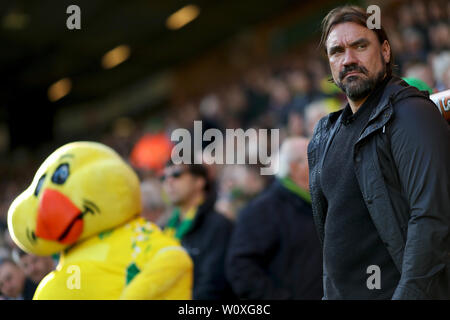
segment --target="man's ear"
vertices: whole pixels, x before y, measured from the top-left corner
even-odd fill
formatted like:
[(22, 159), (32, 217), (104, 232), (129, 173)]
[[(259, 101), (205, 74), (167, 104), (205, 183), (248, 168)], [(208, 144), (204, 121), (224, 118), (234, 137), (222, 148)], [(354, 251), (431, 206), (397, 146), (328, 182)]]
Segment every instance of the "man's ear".
[(391, 52), (391, 48), (389, 43), (386, 39), (381, 46), (381, 51), (384, 59), (386, 63), (388, 63), (390, 62)]
[(197, 189), (198, 190), (199, 190), (203, 191), (205, 187), (206, 182), (204, 178), (202, 177), (196, 177), (196, 181), (195, 182)]

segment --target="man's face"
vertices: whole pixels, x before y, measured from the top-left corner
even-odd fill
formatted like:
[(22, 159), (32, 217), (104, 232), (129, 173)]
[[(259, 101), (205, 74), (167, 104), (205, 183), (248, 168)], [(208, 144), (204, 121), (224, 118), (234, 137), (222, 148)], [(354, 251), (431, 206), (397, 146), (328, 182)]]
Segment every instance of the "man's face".
[(0, 266), (0, 292), (4, 295), (11, 298), (18, 298), (21, 294), (23, 290), (25, 281), (25, 276), (23, 272), (20, 268), (9, 262), (6, 262)]
[(199, 183), (200, 178), (192, 175), (184, 165), (175, 165), (164, 168), (164, 173), (163, 186), (171, 202), (176, 205), (181, 205), (192, 197), (198, 192), (201, 191), (201, 186)]
[(42, 257), (29, 254), (25, 254), (20, 258), (20, 262), (23, 269), (27, 277), (29, 277), (33, 282), (38, 283), (51, 271), (53, 270), (53, 261), (51, 257)]
[(346, 22), (334, 26), (328, 36), (326, 43), (327, 53), (333, 78), (335, 82), (346, 94), (349, 99), (353, 101), (358, 101), (366, 97), (373, 89), (384, 77), (386, 70), (386, 64), (390, 58), (390, 46), (386, 40), (381, 46), (377, 37), (372, 30), (352, 22)]

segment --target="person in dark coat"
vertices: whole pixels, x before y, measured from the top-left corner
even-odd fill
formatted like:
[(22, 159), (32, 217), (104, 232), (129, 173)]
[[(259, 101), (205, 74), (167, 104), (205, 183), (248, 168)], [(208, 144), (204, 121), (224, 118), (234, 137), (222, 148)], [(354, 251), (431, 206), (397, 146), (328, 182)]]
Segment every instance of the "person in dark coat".
[(308, 190), (308, 169), (306, 152), (308, 140), (304, 138), (290, 138), (283, 143), (281, 150), (278, 176), (268, 189), (250, 203), (239, 214), (232, 237), (227, 257), (226, 272), (234, 292), (240, 299), (321, 299), (323, 294), (322, 287), (322, 254), (318, 237), (314, 225), (311, 208), (311, 202)]
[(369, 29), (366, 23), (369, 16), (362, 7), (344, 6), (333, 9), (324, 19), (322, 39), (329, 61), (334, 81), (346, 94), (348, 102), (344, 109), (322, 118), (316, 126), (308, 150), (313, 214), (324, 254), (324, 299), (450, 299), (450, 128), (426, 93), (418, 90), (392, 74), (393, 56), (387, 36), (383, 28)]
[(225, 276), (225, 260), (226, 252), (233, 225), (229, 219), (214, 210), (215, 198), (215, 192), (213, 186), (213, 182), (209, 179), (207, 170), (202, 164), (187, 164), (175, 165), (169, 162), (164, 170), (163, 181), (163, 186), (170, 200), (175, 207), (167, 223), (163, 228), (165, 233), (173, 236), (180, 240), (182, 245), (187, 251), (193, 260), (194, 268), (193, 300), (216, 300), (233, 299), (233, 294)]

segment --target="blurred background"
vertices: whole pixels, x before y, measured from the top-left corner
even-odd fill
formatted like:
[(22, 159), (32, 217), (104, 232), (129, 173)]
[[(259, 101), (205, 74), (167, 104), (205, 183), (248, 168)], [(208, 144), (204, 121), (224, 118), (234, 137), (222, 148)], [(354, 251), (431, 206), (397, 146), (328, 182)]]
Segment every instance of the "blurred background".
[[(77, 140), (99, 141), (112, 147), (133, 165), (142, 180), (147, 218), (154, 221), (163, 221), (168, 210), (158, 178), (159, 172), (170, 155), (170, 133), (177, 128), (192, 129), (194, 120), (203, 120), (203, 128), (279, 128), (281, 141), (289, 136), (310, 136), (316, 122), (329, 112), (337, 110), (345, 104), (345, 99), (336, 87), (328, 81), (330, 74), (326, 58), (319, 46), (320, 22), (329, 10), (341, 4), (351, 3), (366, 7), (374, 3), (381, 7), (381, 22), (388, 34), (394, 54), (397, 75), (422, 79), (435, 92), (450, 88), (450, 2), (445, 0), (338, 1), (326, 0), (305, 1), (285, 0), (166, 0), (162, 1), (76, 0), (1, 0), (0, 6), (0, 244), (2, 255), (6, 255), (13, 245), (8, 237), (6, 225), (7, 210), (13, 199), (30, 184), (36, 170), (46, 157), (62, 144)], [(257, 167), (244, 165), (210, 166), (210, 174), (215, 178), (219, 194), (216, 207), (233, 220), (241, 207), (264, 188), (271, 178), (260, 175)], [(66, 27), (67, 7), (74, 4), (81, 8), (81, 30), (70, 30)]]

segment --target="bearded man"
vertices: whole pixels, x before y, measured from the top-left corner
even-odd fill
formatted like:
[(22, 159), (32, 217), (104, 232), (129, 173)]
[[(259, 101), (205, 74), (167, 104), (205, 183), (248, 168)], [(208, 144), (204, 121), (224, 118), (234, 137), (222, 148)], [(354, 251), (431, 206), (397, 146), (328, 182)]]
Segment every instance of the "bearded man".
[(408, 85), (398, 77), (392, 75), (393, 56), (387, 35), (383, 28), (370, 30), (366, 23), (369, 17), (365, 10), (352, 6), (343, 6), (332, 10), (323, 20), (322, 42), (328, 58), (333, 80), (346, 95), (348, 102), (344, 109), (322, 118), (317, 125), (308, 148), (308, 157), (310, 172), (310, 186), (313, 214), (323, 249), (323, 271), (324, 299), (450, 299), (450, 128), (426, 94)]

